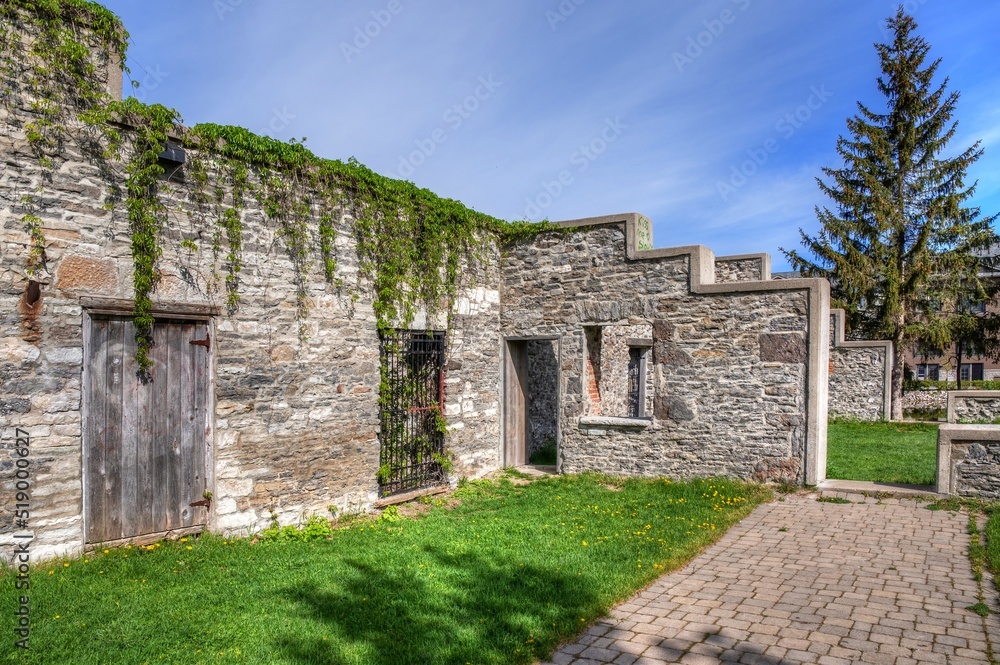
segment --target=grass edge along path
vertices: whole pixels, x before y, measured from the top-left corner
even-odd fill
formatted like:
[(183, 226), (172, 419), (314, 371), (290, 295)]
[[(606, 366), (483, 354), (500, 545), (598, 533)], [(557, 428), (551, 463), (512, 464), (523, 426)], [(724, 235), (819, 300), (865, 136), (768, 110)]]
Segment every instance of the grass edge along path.
[[(0, 649), (0, 662), (52, 663), (322, 663), (326, 664), (529, 663), (549, 657), (554, 649), (662, 574), (682, 566), (772, 495), (766, 487), (726, 480), (617, 479), (591, 474), (551, 477), (520, 486), (507, 479), (465, 482), (452, 500), (430, 500), (429, 511), (417, 518), (402, 518), (403, 510), (386, 510), (379, 519), (358, 520), (331, 533), (324, 519), (310, 519), (302, 530), (274, 529), (254, 539), (228, 539), (213, 535), (148, 546), (105, 550), (83, 558), (47, 563), (31, 571), (32, 636), (30, 652)], [(16, 596), (10, 570), (0, 573), (0, 615), (12, 618)], [(0, 636), (13, 644), (12, 630)]]
[(880, 482), (916, 485), (934, 485), (936, 477), (936, 449), (937, 425), (924, 423), (876, 422), (861, 422), (842, 420), (831, 420), (828, 427), (827, 466), (827, 477), (831, 479)]
[[(1000, 612), (1000, 599), (996, 594), (1000, 589), (1000, 502), (952, 497), (948, 497), (929, 504), (927, 508), (931, 510), (946, 510), (956, 514), (964, 510), (968, 517), (967, 532), (969, 536), (968, 555), (974, 580), (977, 584), (977, 603), (964, 609), (980, 616), (987, 648), (986, 656), (990, 665), (1000, 665), (987, 621), (989, 615)], [(984, 574), (987, 570), (992, 578), (992, 594), (988, 597), (986, 591), (988, 584)], [(979, 526), (985, 522), (984, 528)]]

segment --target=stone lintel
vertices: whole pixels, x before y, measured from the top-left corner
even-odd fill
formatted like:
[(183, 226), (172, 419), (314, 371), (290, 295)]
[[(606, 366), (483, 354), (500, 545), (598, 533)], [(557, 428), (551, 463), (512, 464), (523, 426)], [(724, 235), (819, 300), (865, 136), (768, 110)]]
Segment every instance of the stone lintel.
[(613, 427), (624, 428), (645, 429), (652, 425), (652, 419), (642, 418), (608, 417), (604, 416), (587, 416), (579, 418), (579, 424), (581, 428), (590, 427)]

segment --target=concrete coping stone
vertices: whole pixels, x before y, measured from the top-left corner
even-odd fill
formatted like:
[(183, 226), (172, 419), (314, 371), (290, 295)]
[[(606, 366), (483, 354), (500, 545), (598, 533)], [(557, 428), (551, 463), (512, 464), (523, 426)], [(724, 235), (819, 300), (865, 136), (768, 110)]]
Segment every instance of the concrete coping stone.
[(580, 427), (614, 427), (644, 429), (652, 425), (652, 419), (641, 418), (608, 417), (602, 416), (587, 416), (579, 418), (579, 423)]
[(995, 442), (1000, 441), (1000, 426), (994, 425), (970, 424), (957, 424), (949, 423), (940, 425), (938, 432), (937, 453), (937, 493), (948, 495), (957, 494), (956, 480), (953, 476), (952, 448), (956, 444), (963, 442)]
[(956, 403), (959, 400), (963, 400), (968, 399), (973, 400), (1000, 399), (1000, 391), (994, 390), (953, 390), (947, 392), (947, 422), (951, 424), (957, 424)]

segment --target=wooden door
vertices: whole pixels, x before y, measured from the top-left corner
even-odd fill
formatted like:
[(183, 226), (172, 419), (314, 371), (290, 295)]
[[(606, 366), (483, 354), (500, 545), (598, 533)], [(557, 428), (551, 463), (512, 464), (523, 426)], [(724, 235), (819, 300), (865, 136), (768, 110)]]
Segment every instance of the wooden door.
[(146, 382), (137, 375), (135, 328), (129, 317), (89, 316), (85, 340), (84, 401), (84, 482), (86, 543), (105, 542), (205, 525), (209, 506), (190, 505), (205, 499), (207, 468), (207, 437), (211, 429), (209, 407), (210, 345), (191, 343), (209, 338), (207, 321), (156, 321), (150, 355), (154, 364)]
[(527, 341), (507, 341), (506, 345), (504, 383), (504, 465), (514, 467), (526, 465), (527, 433)]

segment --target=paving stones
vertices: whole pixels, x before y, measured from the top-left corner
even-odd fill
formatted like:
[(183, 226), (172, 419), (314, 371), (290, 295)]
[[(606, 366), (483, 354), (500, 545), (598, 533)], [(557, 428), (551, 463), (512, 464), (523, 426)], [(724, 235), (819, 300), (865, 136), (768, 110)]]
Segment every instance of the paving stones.
[(796, 495), (762, 506), (682, 570), (663, 576), (589, 629), (577, 643), (563, 646), (550, 662), (560, 665), (659, 665), (663, 663), (771, 665), (810, 663), (825, 665), (987, 664), (987, 631), (995, 648), (1000, 646), (1000, 620), (993, 614), (985, 620), (964, 608), (977, 603), (977, 588), (968, 558), (967, 517), (942, 511), (928, 511), (925, 504), (911, 499), (861, 499), (850, 504), (820, 503), (811, 495)]

